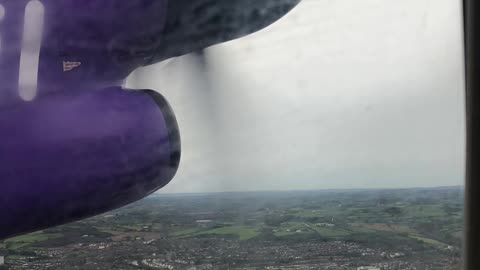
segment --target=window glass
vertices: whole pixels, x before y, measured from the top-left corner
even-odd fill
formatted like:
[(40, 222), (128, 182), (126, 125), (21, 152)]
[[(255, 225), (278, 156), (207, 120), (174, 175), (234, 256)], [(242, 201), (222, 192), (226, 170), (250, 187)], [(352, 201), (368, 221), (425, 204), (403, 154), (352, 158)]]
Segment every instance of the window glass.
[(182, 160), (177, 175), (167, 186), (143, 200), (118, 210), (82, 221), (7, 240), (0, 247), (0, 270), (5, 256), (6, 269), (222, 269), (250, 270), (257, 269), (345, 269), (366, 270), (389, 269), (460, 269), (462, 251), (465, 148), (464, 84), (461, 1), (303, 0), (298, 7), (275, 24), (247, 37), (208, 48), (200, 54), (190, 54), (137, 70), (127, 80), (126, 87), (140, 89), (154, 89), (166, 97), (176, 114), (182, 140)]

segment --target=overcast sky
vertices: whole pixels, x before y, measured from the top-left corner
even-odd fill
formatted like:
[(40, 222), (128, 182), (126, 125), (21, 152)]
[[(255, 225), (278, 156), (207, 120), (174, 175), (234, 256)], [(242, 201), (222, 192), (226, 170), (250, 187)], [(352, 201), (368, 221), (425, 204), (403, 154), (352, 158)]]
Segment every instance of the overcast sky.
[(177, 177), (161, 192), (197, 192), (347, 188), (387, 188), (455, 185), (463, 184), (465, 131), (461, 17), (461, 1), (443, 0), (304, 0), (297, 8), (279, 22), (251, 36), (207, 49), (209, 72), (204, 77), (196, 71), (194, 59), (188, 56), (143, 69), (127, 84), (131, 87), (155, 89), (167, 97), (177, 115), (182, 137), (182, 162)]

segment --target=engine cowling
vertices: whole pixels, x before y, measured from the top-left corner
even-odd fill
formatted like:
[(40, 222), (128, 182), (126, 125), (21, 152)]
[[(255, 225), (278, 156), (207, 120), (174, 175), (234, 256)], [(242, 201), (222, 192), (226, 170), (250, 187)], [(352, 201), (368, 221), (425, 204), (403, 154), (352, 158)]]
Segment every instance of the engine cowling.
[(11, 236), (86, 218), (117, 208), (142, 198), (166, 185), (175, 175), (180, 159), (180, 141), (177, 123), (169, 105), (161, 95), (151, 90), (135, 91), (114, 87), (91, 91), (61, 92), (21, 105), (2, 109), (0, 113), (1, 148), (0, 155), (0, 239)]

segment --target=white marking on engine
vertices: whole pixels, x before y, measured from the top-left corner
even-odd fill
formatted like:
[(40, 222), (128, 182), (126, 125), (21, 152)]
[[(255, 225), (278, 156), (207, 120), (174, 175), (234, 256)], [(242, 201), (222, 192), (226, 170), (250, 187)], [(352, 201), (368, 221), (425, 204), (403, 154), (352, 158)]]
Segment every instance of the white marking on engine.
[(24, 28), (21, 54), (20, 59), (19, 88), (19, 94), (22, 99), (26, 101), (31, 101), (37, 96), (37, 86), (39, 65), (40, 51), (42, 41), (44, 17), (44, 6), (39, 0), (32, 0), (27, 5), (25, 11)]
[(63, 71), (66, 72), (70, 71), (78, 67), (82, 64), (81, 62), (77, 62), (63, 61)]

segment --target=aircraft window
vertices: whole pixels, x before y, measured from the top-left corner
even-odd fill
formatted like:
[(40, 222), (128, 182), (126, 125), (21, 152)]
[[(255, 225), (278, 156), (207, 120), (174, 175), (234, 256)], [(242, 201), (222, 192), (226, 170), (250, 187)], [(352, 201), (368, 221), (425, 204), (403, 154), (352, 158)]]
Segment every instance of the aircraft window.
[(19, 94), (23, 100), (30, 101), (35, 98), (37, 89), (38, 69), (41, 43), (42, 39), (44, 15), (44, 6), (39, 0), (32, 0), (26, 5), (22, 48), (20, 62), (19, 85)]
[[(0, 165), (0, 188), (0, 251), (0, 269), (68, 269), (289, 270), (461, 270), (464, 217), (465, 107), (461, 2), (446, 0), (333, 0), (303, 0), (296, 6), (296, 0), (127, 0), (76, 1), (44, 0), (45, 7), (38, 1), (30, 1), (26, 11), (20, 79), (20, 97), (34, 102), (6, 103), (7, 91), (0, 82), (0, 143)], [(10, 20), (12, 2), (4, 2)], [(0, 79), (5, 68), (0, 60)]]

